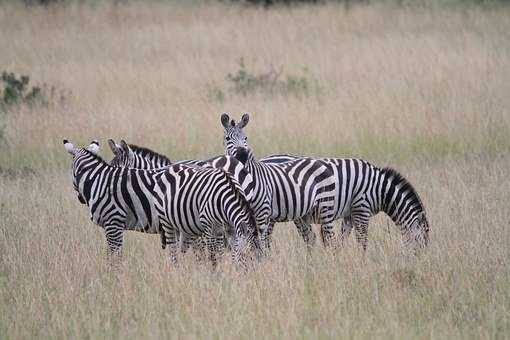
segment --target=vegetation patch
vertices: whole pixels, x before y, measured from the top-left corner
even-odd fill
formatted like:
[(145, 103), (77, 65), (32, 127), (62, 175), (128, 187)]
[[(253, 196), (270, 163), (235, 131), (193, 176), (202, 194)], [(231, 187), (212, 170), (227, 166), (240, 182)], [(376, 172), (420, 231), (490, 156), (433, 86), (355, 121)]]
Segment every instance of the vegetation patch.
[(301, 74), (285, 74), (282, 65), (278, 69), (271, 65), (268, 70), (259, 73), (249, 69), (244, 62), (244, 58), (240, 58), (238, 71), (227, 73), (225, 86), (214, 84), (208, 86), (208, 96), (212, 99), (222, 102), (229, 96), (246, 96), (258, 94), (270, 97), (280, 95), (284, 96), (307, 97), (313, 94), (317, 94), (321, 91), (318, 83), (314, 78), (310, 76), (307, 68), (304, 67)]
[(41, 88), (36, 86), (29, 87), (30, 77), (25, 75), (18, 77), (14, 73), (10, 73), (3, 71), (1, 77), (3, 88), (1, 94), (0, 109), (5, 112), (14, 107), (22, 105), (34, 106), (35, 105), (41, 105), (46, 106), (48, 102), (41, 90)]

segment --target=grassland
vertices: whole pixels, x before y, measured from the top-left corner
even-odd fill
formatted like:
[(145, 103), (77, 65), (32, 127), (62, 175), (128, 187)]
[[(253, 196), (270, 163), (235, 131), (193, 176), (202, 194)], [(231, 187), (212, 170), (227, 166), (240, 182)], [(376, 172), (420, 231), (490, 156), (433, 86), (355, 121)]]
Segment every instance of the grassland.
[[(48, 84), (64, 94), (65, 101), (55, 100), (49, 108), (20, 108), (2, 116), (5, 132), (0, 153), (0, 338), (232, 338), (496, 338), (510, 338), (510, 327), (510, 194), (510, 10), (504, 7), (440, 9), (402, 8), (375, 5), (348, 9), (333, 5), (266, 10), (209, 3), (188, 5), (153, 3), (118, 6), (27, 8), (11, 4), (0, 5), (0, 69), (30, 75), (33, 84)], [(174, 159), (208, 157), (222, 152), (222, 133), (219, 117), (221, 112), (252, 113), (247, 132), (257, 155), (285, 152), (313, 155), (363, 157), (378, 165), (398, 168), (415, 186), (426, 205), (431, 227), (431, 246), (419, 259), (401, 257), (397, 230), (384, 215), (372, 220), (366, 261), (362, 265), (354, 240), (335, 256), (317, 246), (309, 257), (291, 224), (276, 225), (274, 254), (251, 273), (239, 275), (226, 260), (215, 273), (187, 258), (178, 269), (169, 267), (157, 237), (127, 233), (123, 264), (118, 273), (107, 272), (102, 231), (90, 223), (87, 211), (78, 203), (69, 178), (70, 159), (60, 144), (64, 136), (82, 145), (97, 137), (103, 144), (102, 155), (110, 157), (105, 138), (121, 138), (162, 151)], [(253, 93), (245, 97), (228, 92), (227, 74), (237, 71), (240, 57), (254, 74), (283, 66), (284, 74), (304, 74), (318, 88), (307, 95)], [(223, 102), (210, 96), (211, 85), (226, 92)], [(35, 175), (18, 169), (33, 168)]]

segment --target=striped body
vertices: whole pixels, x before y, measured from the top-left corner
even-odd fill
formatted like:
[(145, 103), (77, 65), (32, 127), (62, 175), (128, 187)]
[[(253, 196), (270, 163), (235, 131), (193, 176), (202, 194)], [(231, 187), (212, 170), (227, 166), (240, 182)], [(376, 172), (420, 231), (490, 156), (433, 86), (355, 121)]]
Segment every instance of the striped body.
[[(401, 230), (404, 237), (404, 246), (409, 249), (412, 245), (422, 247), (428, 243), (428, 236), (429, 228), (424, 207), (418, 195), (410, 183), (396, 171), (390, 168), (379, 168), (361, 159), (350, 159), (324, 158), (319, 160), (327, 163), (335, 181), (334, 200), (334, 219), (344, 218), (341, 233), (342, 241), (346, 238), (354, 227), (357, 239), (361, 246), (366, 250), (368, 221), (370, 217), (382, 211), (386, 213)], [(294, 161), (303, 157), (288, 155), (274, 155), (262, 159), (261, 162), (267, 164), (283, 164)]]
[[(235, 158), (221, 155), (205, 160), (185, 160), (174, 163), (176, 165), (182, 165), (222, 169), (232, 175), (241, 186), (255, 214), (256, 220), (258, 225), (263, 225), (267, 223), (270, 213), (270, 207), (269, 200), (258, 192), (254, 193), (254, 183), (252, 175), (245, 169), (244, 165)], [(169, 159), (162, 155), (147, 148), (135, 147), (132, 144), (128, 145), (123, 140), (119, 146), (114, 141), (110, 139), (109, 143), (115, 156), (110, 163), (120, 166), (136, 168), (141, 167), (147, 169), (157, 169), (152, 167), (154, 159)], [(136, 158), (137, 162), (133, 162)]]
[(333, 204), (334, 179), (329, 166), (322, 161), (309, 158), (301, 158), (273, 164), (259, 162), (255, 159), (242, 129), (248, 123), (248, 116), (244, 115), (239, 123), (229, 119), (228, 115), (224, 114), (221, 119), (224, 130), (224, 139), (225, 153), (244, 161), (246, 169), (252, 174), (255, 183), (254, 194), (263, 197), (267, 197), (270, 201), (271, 207), (270, 222), (263, 231), (262, 235), (266, 247), (270, 247), (270, 236), (274, 222), (294, 221), (299, 232), (307, 244), (313, 244), (315, 237), (311, 230), (310, 223), (317, 223), (328, 224), (334, 219)]
[[(89, 206), (92, 221), (104, 228), (108, 246), (109, 254), (120, 253), (124, 230), (134, 230), (152, 233), (164, 232), (168, 237), (172, 260), (176, 260), (175, 246), (181, 232), (187, 234), (192, 230), (194, 236), (201, 235), (208, 237), (231, 223), (231, 235), (234, 245), (239, 244), (239, 239), (246, 239), (256, 248), (256, 229), (252, 212), (238, 183), (227, 173), (220, 169), (204, 169), (182, 165), (173, 166), (159, 170), (142, 170), (111, 166), (90, 150), (74, 148), (71, 143), (64, 141), (65, 149), (73, 155), (73, 184), (81, 200)], [(215, 251), (217, 247), (214, 240), (207, 240), (209, 251)], [(169, 212), (175, 213), (172, 206), (178, 207), (178, 218), (166, 215)], [(198, 190), (209, 194), (203, 196), (192, 191)], [(176, 183), (173, 191), (167, 183)], [(216, 255), (211, 253), (211, 260)]]
[(205, 235), (206, 243), (212, 254), (216, 253), (221, 244), (217, 242), (226, 231), (236, 259), (243, 245), (238, 242), (245, 235), (246, 241), (254, 251), (258, 251), (258, 238), (255, 218), (245, 194), (238, 182), (226, 172), (221, 169), (194, 167), (178, 164), (170, 167), (162, 173), (158, 181), (158, 196), (163, 199), (157, 203), (157, 208), (161, 216), (165, 216), (161, 221), (165, 233), (165, 237), (171, 245), (177, 243), (179, 234), (187, 240), (194, 240)]

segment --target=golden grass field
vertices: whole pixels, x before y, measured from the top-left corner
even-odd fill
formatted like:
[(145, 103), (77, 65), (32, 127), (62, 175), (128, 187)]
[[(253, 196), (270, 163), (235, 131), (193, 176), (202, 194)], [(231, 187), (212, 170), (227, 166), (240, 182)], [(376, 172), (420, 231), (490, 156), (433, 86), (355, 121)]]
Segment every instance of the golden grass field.
[[(386, 4), (347, 8), (333, 5), (267, 10), (207, 2), (193, 5), (154, 3), (113, 6), (106, 5), (27, 8), (13, 4), (0, 5), (0, 70), (30, 75), (32, 84), (54, 86), (65, 101), (53, 100), (48, 108), (19, 108), (2, 115), (5, 128), (0, 154), (0, 339), (36, 338), (283, 338), (510, 339), (510, 7), (396, 8)], [(63, 137), (83, 146), (98, 137), (106, 160), (112, 157), (105, 140), (111, 137), (154, 148), (174, 159), (204, 158), (222, 153), (222, 130), (219, 118), (224, 111), (238, 118), (243, 111), (252, 114), (246, 133), (258, 157), (280, 152), (337, 157), (360, 156), (379, 166), (394, 166), (412, 182), (426, 205), (431, 231), (431, 245), (418, 259), (401, 256), (398, 231), (384, 215), (373, 218), (369, 232), (369, 247), (363, 264), (353, 236), (346, 247), (333, 255), (319, 245), (309, 255), (291, 223), (276, 225), (274, 253), (247, 274), (238, 273), (227, 257), (216, 272), (186, 257), (178, 268), (170, 267), (157, 237), (133, 232), (126, 234), (123, 263), (117, 273), (108, 271), (102, 230), (89, 221), (88, 210), (77, 201), (70, 178), (70, 157), (62, 148)], [(248, 70), (257, 74), (282, 67), (285, 75), (304, 75), (318, 87), (308, 95), (254, 93), (245, 97), (228, 92), (227, 74), (236, 72), (242, 56)], [(223, 102), (210, 96), (211, 86), (222, 88), (227, 95)], [(26, 166), (36, 171), (34, 175), (19, 170)]]

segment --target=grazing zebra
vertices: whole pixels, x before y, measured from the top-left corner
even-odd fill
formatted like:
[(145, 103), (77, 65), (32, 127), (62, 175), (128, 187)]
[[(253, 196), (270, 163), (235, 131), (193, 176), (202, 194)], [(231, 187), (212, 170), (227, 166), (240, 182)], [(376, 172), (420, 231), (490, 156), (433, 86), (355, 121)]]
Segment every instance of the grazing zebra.
[[(270, 212), (270, 203), (268, 198), (259, 194), (255, 195), (253, 190), (254, 186), (253, 179), (250, 173), (244, 167), (243, 163), (234, 158), (229, 156), (222, 155), (205, 160), (187, 160), (176, 162), (177, 166), (180, 164), (192, 166), (220, 168), (230, 173), (241, 185), (246, 195), (255, 214), (257, 223), (260, 226), (267, 225)], [(125, 141), (121, 140), (119, 145), (109, 138), (109, 144), (115, 156), (109, 164), (120, 166), (134, 168), (154, 169), (152, 160), (157, 159), (168, 159), (156, 152), (144, 147), (135, 147), (131, 144), (128, 145)], [(188, 240), (183, 238), (181, 241), (183, 246), (181, 251), (185, 252), (189, 247), (193, 240)], [(199, 249), (201, 244), (195, 244)], [(133, 162), (136, 158), (137, 162)]]
[(226, 154), (244, 160), (246, 169), (252, 174), (255, 185), (254, 192), (268, 198), (271, 203), (270, 223), (262, 230), (261, 235), (265, 249), (270, 249), (272, 228), (275, 222), (294, 221), (299, 233), (307, 245), (313, 245), (315, 237), (311, 229), (310, 223), (316, 223), (327, 224), (332, 223), (334, 217), (333, 210), (333, 193), (334, 188), (333, 177), (328, 165), (321, 161), (308, 158), (300, 158), (280, 164), (268, 164), (257, 161), (247, 143), (243, 130), (248, 122), (249, 117), (245, 114), (237, 125), (227, 114), (223, 114), (221, 120), (224, 130), (224, 145)]
[[(349, 235), (354, 226), (357, 240), (364, 251), (367, 246), (367, 230), (370, 217), (382, 211), (386, 213), (401, 230), (404, 249), (427, 247), (429, 236), (429, 227), (424, 206), (413, 186), (400, 174), (396, 170), (389, 168), (378, 168), (361, 159), (345, 159), (325, 158), (320, 160), (327, 164), (333, 177), (335, 185), (334, 196), (334, 219), (343, 218), (340, 237), (342, 241)], [(229, 154), (237, 148), (248, 148), (245, 135), (243, 130), (249, 119), (249, 115), (244, 114), (239, 124), (233, 124), (225, 128), (225, 146)], [(268, 165), (281, 165), (303, 158), (298, 156), (286, 155), (275, 155), (260, 160), (261, 163)], [(332, 226), (327, 224), (322, 226), (321, 232), (325, 235), (332, 235)], [(228, 116), (222, 119), (228, 120)]]
[(259, 249), (257, 230), (253, 215), (243, 191), (235, 180), (227, 173), (220, 169), (191, 167), (184, 165), (171, 166), (160, 170), (142, 170), (111, 166), (97, 155), (99, 143), (95, 140), (86, 148), (75, 148), (71, 142), (64, 140), (64, 149), (73, 156), (72, 169), (73, 186), (81, 202), (88, 205), (93, 222), (104, 228), (109, 255), (120, 254), (124, 230), (134, 230), (151, 233), (163, 233), (170, 246), (170, 258), (176, 263), (176, 244), (180, 233), (188, 234), (190, 238), (205, 235), (212, 262), (216, 264), (216, 251), (218, 247), (216, 234), (223, 233), (224, 225), (228, 226), (229, 236), (232, 241), (234, 249), (233, 255), (237, 261), (240, 257), (240, 252), (247, 244), (258, 253)]

